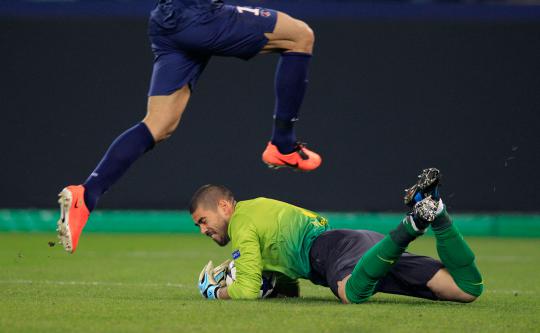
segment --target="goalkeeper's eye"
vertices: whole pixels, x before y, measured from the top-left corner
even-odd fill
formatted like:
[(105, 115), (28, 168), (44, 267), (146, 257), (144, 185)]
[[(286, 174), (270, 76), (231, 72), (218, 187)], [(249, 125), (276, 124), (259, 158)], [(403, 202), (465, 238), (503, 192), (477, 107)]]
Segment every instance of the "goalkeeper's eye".
[(201, 227), (199, 226), (204, 225), (206, 224), (206, 218), (202, 217), (195, 223), (196, 228), (197, 227)]

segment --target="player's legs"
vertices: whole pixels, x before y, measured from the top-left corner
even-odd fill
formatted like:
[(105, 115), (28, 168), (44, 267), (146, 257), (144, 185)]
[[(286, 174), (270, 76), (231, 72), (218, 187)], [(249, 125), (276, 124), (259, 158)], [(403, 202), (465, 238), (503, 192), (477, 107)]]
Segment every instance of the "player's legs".
[(114, 140), (97, 166), (82, 186), (80, 185), (75, 186), (73, 185), (65, 187), (61, 192), (59, 201), (61, 210), (61, 215), (58, 221), (58, 235), (67, 252), (73, 253), (76, 249), (79, 237), (88, 219), (90, 213), (94, 208), (100, 196), (114, 183), (120, 178), (131, 165), (136, 160), (147, 151), (153, 147), (155, 142), (146, 124), (140, 122), (135, 125), (124, 132)]
[(168, 96), (153, 96), (149, 97), (147, 114), (144, 120), (124, 132), (114, 140), (97, 166), (82, 186), (69, 186), (63, 189), (60, 195), (61, 216), (58, 222), (58, 233), (65, 250), (72, 253), (76, 250), (80, 235), (89, 217), (90, 213), (95, 207), (99, 199), (113, 184), (117, 182), (133, 163), (154, 146), (154, 144), (168, 138), (176, 128), (190, 96), (190, 88), (186, 85)]
[(196, 56), (169, 48), (168, 41), (161, 36), (156, 36), (152, 38), (152, 46), (155, 56), (146, 117), (139, 123), (119, 135), (112, 143), (97, 166), (82, 186), (69, 186), (63, 189), (60, 194), (61, 216), (58, 222), (58, 234), (66, 250), (73, 253), (76, 249), (80, 235), (89, 217), (90, 213), (95, 207), (100, 197), (115, 183), (122, 177), (132, 164), (157, 143), (169, 137), (176, 128), (190, 98), (191, 88), (194, 84), (208, 62), (209, 56)]
[[(338, 292), (341, 299), (345, 302), (361, 303), (365, 301), (372, 295), (379, 280), (386, 275), (395, 263), (400, 254), (400, 250), (405, 248), (409, 242), (413, 240), (414, 232), (422, 233), (427, 227), (431, 226), (436, 238), (438, 254), (445, 268), (438, 270), (425, 285), (441, 300), (464, 302), (471, 302), (481, 295), (483, 288), (483, 282), (482, 277), (474, 262), (474, 254), (465, 241), (459, 231), (452, 222), (441, 199), (437, 200), (432, 199), (433, 192), (439, 197), (438, 185), (440, 174), (437, 169), (426, 169), (419, 177), (418, 186), (408, 189), (405, 203), (415, 202), (412, 216), (405, 219), (403, 224), (393, 231), (365, 254), (355, 268), (352, 274), (338, 283)], [(409, 235), (399, 230), (407, 230)], [(424, 183), (430, 186), (420, 186)], [(434, 178), (427, 182), (427, 178)], [(409, 228), (401, 228), (403, 225)]]
[(392, 235), (388, 235), (367, 252), (364, 255), (355, 267), (352, 273), (342, 280), (338, 282), (338, 294), (343, 303), (362, 303), (366, 301), (375, 293), (377, 282), (382, 278), (388, 274), (399, 258), (405, 251), (408, 244), (418, 236), (406, 232), (404, 226), (406, 222), (405, 219), (394, 231), (395, 234), (401, 234), (405, 235), (403, 243), (399, 243), (392, 239)]
[(433, 221), (437, 207), (435, 201), (430, 198), (426, 198), (416, 204), (412, 214), (406, 216), (396, 229), (392, 230), (389, 234), (364, 254), (353, 270), (351, 274), (338, 283), (338, 294), (341, 300), (345, 303), (362, 303), (368, 300), (376, 291), (377, 284), (382, 278), (386, 276), (395, 265), (405, 251), (410, 242), (423, 234), (425, 230), (421, 230), (416, 226), (420, 221), (427, 222)]
[(295, 52), (308, 54), (312, 54), (315, 38), (313, 30), (303, 21), (295, 19), (288, 15), (282, 12), (277, 12), (277, 20), (273, 32), (264, 34), (268, 40), (268, 41), (261, 51), (261, 53), (278, 52)]
[(279, 11), (274, 32), (265, 34), (269, 42), (262, 48), (261, 53), (275, 52), (282, 53), (276, 69), (275, 80), (275, 97), (274, 122), (271, 140), (263, 155), (263, 161), (272, 167), (302, 165), (301, 169), (308, 171), (316, 168), (322, 163), (319, 155), (307, 149), (298, 143), (294, 127), (306, 91), (308, 80), (308, 70), (315, 40), (313, 31), (307, 24), (302, 21), (295, 19)]
[(453, 301), (458, 302), (465, 302), (463, 303), (473, 302), (477, 297), (467, 293), (460, 289), (446, 268), (442, 268), (428, 281), (427, 286), (436, 295), (439, 300)]
[[(423, 169), (416, 184), (406, 190), (404, 201), (406, 205), (411, 206), (429, 195), (439, 201), (437, 215), (430, 225), (435, 235), (439, 257), (446, 268), (441, 270), (428, 282), (428, 286), (440, 299), (463, 302), (472, 302), (483, 292), (483, 283), (481, 274), (475, 264), (475, 258), (474, 254), (455, 225), (453, 224), (444, 204), (440, 198), (438, 187), (441, 176), (440, 171), (435, 168)], [(427, 227), (426, 224), (420, 227)]]
[(159, 96), (149, 96), (148, 103), (147, 114), (143, 120), (151, 133), (156, 143), (160, 142), (170, 137), (177, 127), (191, 95), (191, 91), (188, 84), (186, 84), (180, 89), (169, 95)]
[(152, 38), (152, 47), (155, 54), (154, 64), (149, 92), (147, 113), (143, 121), (120, 135), (111, 145), (94, 171), (83, 185), (85, 189), (85, 202), (90, 212), (92, 211), (100, 197), (125, 173), (134, 162), (155, 145), (171, 136), (178, 125), (191, 95), (191, 88), (204, 69), (208, 61), (209, 57), (199, 57), (169, 48), (168, 41), (159, 36)]
[(444, 207), (442, 211), (430, 225), (435, 235), (437, 250), (439, 256), (446, 269), (439, 271), (428, 283), (428, 287), (443, 300), (447, 300), (465, 302), (472, 302), (483, 293), (483, 280), (480, 272), (475, 263), (475, 255), (466, 242), (457, 228), (452, 222), (442, 201), (438, 204)]

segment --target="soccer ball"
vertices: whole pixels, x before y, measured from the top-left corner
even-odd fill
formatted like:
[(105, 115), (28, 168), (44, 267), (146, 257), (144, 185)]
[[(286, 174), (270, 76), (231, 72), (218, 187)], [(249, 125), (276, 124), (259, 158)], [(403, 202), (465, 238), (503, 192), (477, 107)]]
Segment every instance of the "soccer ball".
[[(269, 296), (272, 292), (275, 286), (276, 282), (276, 276), (274, 273), (267, 271), (262, 271), (262, 278), (260, 290), (259, 294), (259, 298), (265, 298)], [(230, 286), (236, 279), (236, 268), (233, 259), (229, 264), (226, 274), (226, 279), (225, 281), (227, 286)]]

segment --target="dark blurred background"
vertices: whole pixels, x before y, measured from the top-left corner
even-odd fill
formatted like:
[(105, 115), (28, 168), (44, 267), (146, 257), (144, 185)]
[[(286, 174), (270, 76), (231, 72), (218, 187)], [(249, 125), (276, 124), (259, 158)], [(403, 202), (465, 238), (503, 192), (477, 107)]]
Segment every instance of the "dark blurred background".
[[(402, 191), (423, 167), (438, 166), (444, 174), (443, 192), (450, 208), (455, 211), (540, 211), (538, 171), (540, 167), (540, 7), (533, 1), (301, 1), (257, 1), (229, 2), (280, 9), (306, 21), (316, 33), (316, 45), (307, 93), (296, 132), (324, 157), (322, 168), (309, 174), (267, 169), (259, 159), (271, 132), (273, 105), (273, 78), (277, 55), (264, 55), (249, 61), (214, 57), (199, 82), (178, 129), (172, 138), (143, 157), (101, 200), (99, 209), (185, 209), (192, 193), (203, 183), (225, 183), (241, 199), (266, 195), (317, 210), (352, 211), (401, 211)], [(0, 81), (2, 161), (0, 165), (0, 208), (56, 208), (56, 195), (64, 185), (83, 183), (114, 138), (144, 116), (152, 59), (146, 35), (146, 16), (154, 1), (4, 1), (0, 2)]]

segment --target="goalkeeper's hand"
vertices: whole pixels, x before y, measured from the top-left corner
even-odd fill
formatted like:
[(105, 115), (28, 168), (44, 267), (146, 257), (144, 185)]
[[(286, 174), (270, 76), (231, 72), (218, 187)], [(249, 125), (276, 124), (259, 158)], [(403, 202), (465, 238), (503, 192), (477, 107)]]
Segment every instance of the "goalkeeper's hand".
[(213, 275), (214, 279), (221, 287), (225, 287), (226, 285), (226, 276), (229, 269), (229, 265), (231, 261), (232, 260), (228, 259), (213, 269)]
[[(218, 291), (221, 286), (220, 283), (215, 280), (214, 275), (214, 269), (212, 261), (209, 261), (207, 265), (204, 267), (199, 276), (198, 288), (202, 296), (208, 299), (218, 299), (218, 294), (217, 296)], [(224, 273), (222, 279), (224, 280)]]

